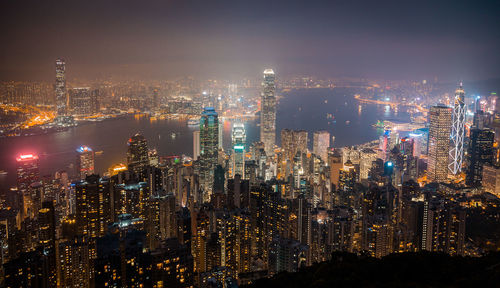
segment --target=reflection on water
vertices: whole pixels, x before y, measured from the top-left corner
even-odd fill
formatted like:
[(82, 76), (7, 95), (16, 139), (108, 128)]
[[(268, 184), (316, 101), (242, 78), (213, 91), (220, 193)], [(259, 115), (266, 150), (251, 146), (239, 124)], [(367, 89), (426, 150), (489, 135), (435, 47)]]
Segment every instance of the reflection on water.
[[(150, 147), (157, 149), (159, 155), (192, 155), (193, 145), (192, 133), (196, 128), (188, 127), (186, 120), (175, 120), (159, 119), (152, 121), (146, 116), (113, 119), (79, 126), (63, 132), (37, 136), (0, 139), (0, 170), (7, 170), (9, 175), (0, 178), (0, 183), (4, 188), (15, 183), (15, 156), (20, 153), (30, 152), (40, 155), (41, 174), (50, 174), (58, 170), (70, 170), (72, 165), (76, 160), (76, 148), (83, 144), (103, 153), (96, 155), (96, 172), (103, 173), (113, 164), (126, 162), (127, 139), (136, 133), (142, 133), (148, 141)], [(277, 144), (281, 143), (279, 137), (282, 128), (309, 130), (310, 145), (312, 146), (312, 132), (319, 130), (328, 130), (335, 138), (335, 146), (339, 147), (367, 142), (378, 138), (379, 132), (371, 126), (379, 120), (397, 117), (389, 106), (377, 105), (361, 105), (352, 97), (356, 93), (356, 89), (338, 88), (336, 89), (311, 89), (291, 91), (285, 94), (278, 104), (277, 113)], [(245, 122), (248, 144), (259, 140), (258, 119)], [(228, 149), (231, 143), (231, 121), (226, 120), (223, 125), (224, 147)], [(401, 109), (397, 115), (399, 120), (409, 120), (409, 115)], [(175, 132), (176, 138), (170, 137)]]

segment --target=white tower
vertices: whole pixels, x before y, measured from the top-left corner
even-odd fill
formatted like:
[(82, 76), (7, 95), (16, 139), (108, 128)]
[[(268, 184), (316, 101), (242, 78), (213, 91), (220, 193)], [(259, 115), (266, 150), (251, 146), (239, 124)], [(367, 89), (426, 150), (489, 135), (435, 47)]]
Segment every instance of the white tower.
[(452, 174), (456, 175), (461, 172), (462, 168), (463, 156), (463, 152), (465, 132), (465, 128), (466, 106), (464, 102), (465, 94), (463, 87), (462, 82), (460, 82), (459, 86), (455, 93), (455, 100), (452, 118), (451, 143), (451, 148), (449, 153), (450, 159), (449, 169)]

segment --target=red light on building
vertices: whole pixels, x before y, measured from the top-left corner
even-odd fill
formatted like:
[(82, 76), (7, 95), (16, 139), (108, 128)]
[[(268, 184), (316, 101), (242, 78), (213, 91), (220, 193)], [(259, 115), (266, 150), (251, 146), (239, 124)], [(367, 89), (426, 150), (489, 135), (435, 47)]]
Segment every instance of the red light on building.
[(17, 157), (17, 161), (31, 160), (35, 160), (38, 159), (38, 156), (33, 154), (22, 154)]

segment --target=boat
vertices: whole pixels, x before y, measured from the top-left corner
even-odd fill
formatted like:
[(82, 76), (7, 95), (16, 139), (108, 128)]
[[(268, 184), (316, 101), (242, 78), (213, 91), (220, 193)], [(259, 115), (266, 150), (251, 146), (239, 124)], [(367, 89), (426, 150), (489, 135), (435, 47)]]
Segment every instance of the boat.
[(95, 154), (95, 155), (99, 155), (98, 156), (103, 154), (103, 152), (101, 149), (100, 151), (96, 151)]
[(171, 134), (171, 138), (174, 139), (176, 138), (176, 134), (174, 132)]
[(4, 170), (0, 170), (0, 176), (4, 176), (8, 174), (8, 172)]
[(199, 124), (199, 119), (197, 119), (191, 118), (193, 119), (189, 119), (187, 123), (188, 126), (198, 126)]

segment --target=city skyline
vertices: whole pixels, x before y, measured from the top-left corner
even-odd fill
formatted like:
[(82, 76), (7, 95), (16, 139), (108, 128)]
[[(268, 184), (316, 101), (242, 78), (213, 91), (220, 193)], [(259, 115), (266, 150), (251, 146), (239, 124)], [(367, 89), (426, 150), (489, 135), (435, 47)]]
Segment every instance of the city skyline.
[(488, 1), (480, 3), (444, 0), (439, 2), (369, 1), (196, 1), (64, 1), (38, 2), (27, 0), (0, 3), (0, 56), (0, 183), (0, 287), (159, 287), (196, 288), (275, 287), (285, 283), (291, 287), (331, 287), (498, 286), (500, 251), (500, 53), (500, 35), (496, 26), (500, 4)]

